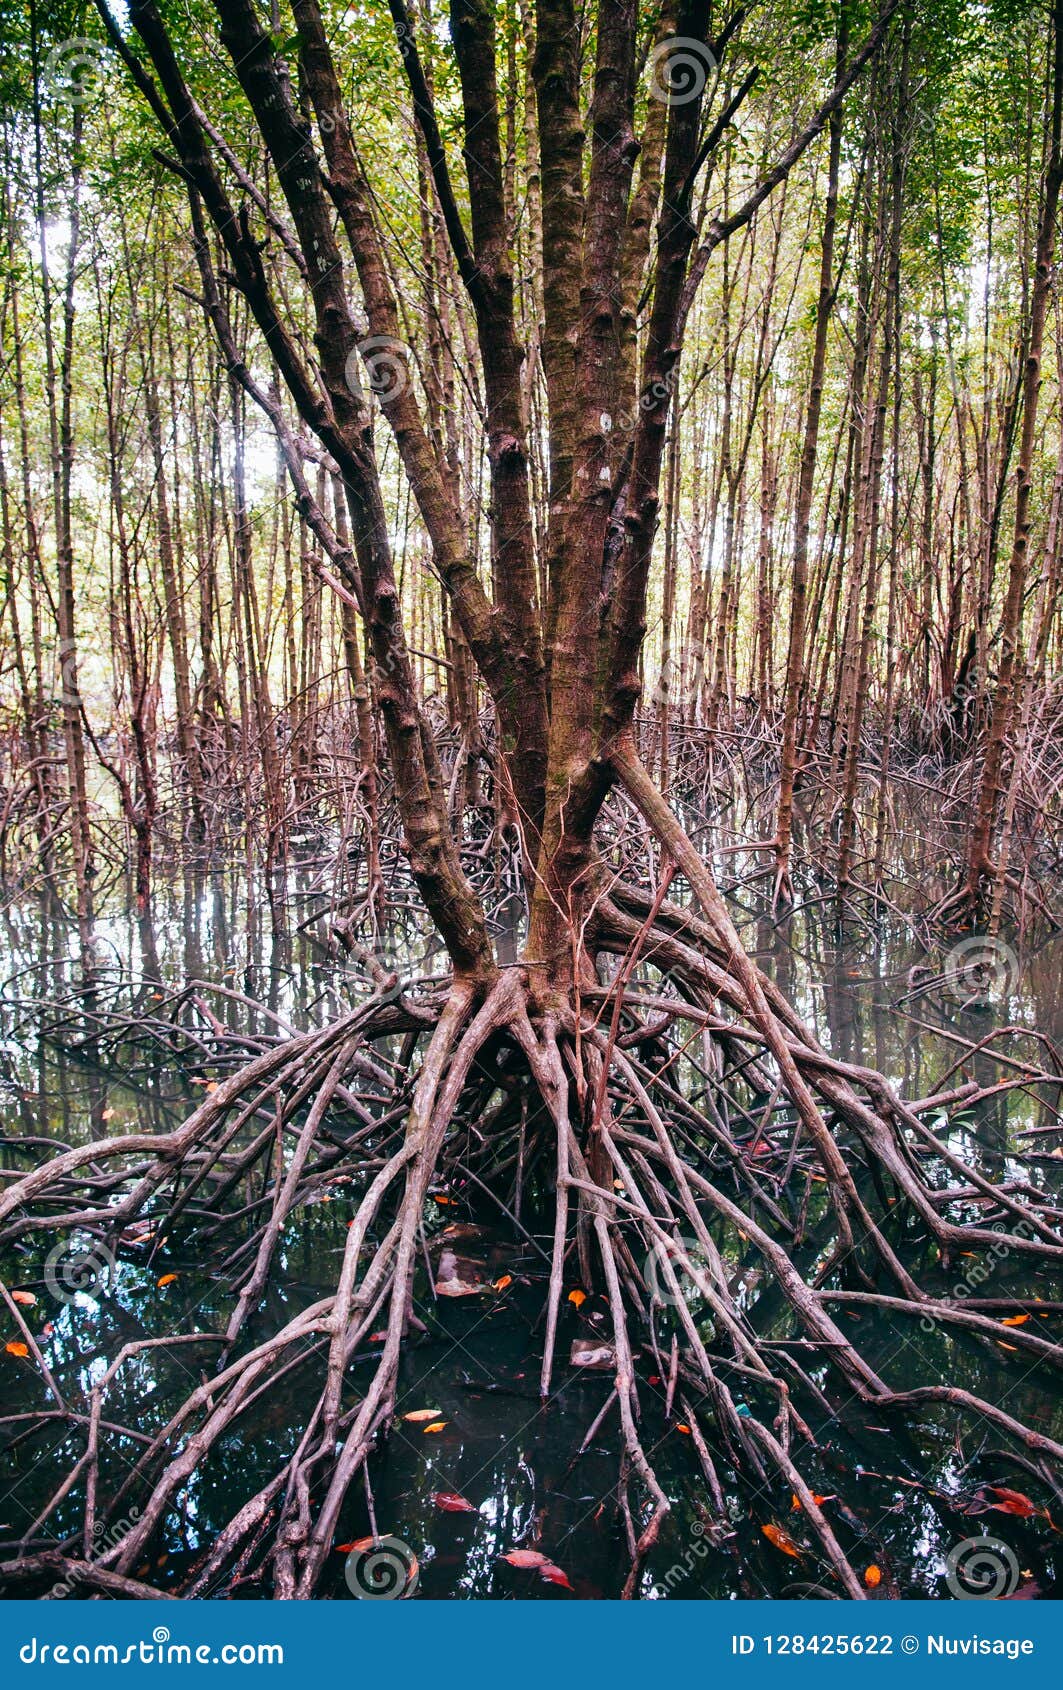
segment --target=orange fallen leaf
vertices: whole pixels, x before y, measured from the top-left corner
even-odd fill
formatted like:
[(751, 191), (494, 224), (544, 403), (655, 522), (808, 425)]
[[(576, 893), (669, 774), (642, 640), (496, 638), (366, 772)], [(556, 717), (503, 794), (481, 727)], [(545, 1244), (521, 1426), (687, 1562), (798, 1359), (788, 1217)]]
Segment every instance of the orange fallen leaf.
[(407, 1412), (401, 1416), (403, 1421), (416, 1424), (435, 1421), (441, 1412), (437, 1409), (426, 1408)]
[(441, 1420), (425, 1426), (424, 1429), (424, 1435), (441, 1433), (448, 1423), (447, 1421)]
[(1017, 1346), (1008, 1344), (1001, 1340), (997, 1340), (998, 1346), (1007, 1351), (1014, 1353), (1018, 1353)]
[[(835, 1500), (835, 1494), (821, 1495), (812, 1492), (812, 1500), (818, 1506), (830, 1501)], [(792, 1493), (792, 1500), (791, 1511), (800, 1510), (803, 1506), (799, 1498), (796, 1493)]]
[(1031, 1317), (1029, 1313), (1023, 1313), (1005, 1318), (1000, 1323), (1007, 1327), (1016, 1327), (1026, 1323)]
[(178, 1277), (177, 1272), (171, 1272), (161, 1276), (157, 1281), (157, 1287), (162, 1288), (176, 1281)]
[(456, 1200), (447, 1195), (439, 1194), (432, 1194), (432, 1199), (437, 1205), (444, 1206), (456, 1206)]
[(587, 1295), (582, 1289), (575, 1289), (568, 1294), (568, 1302), (569, 1300), (578, 1310), (587, 1299)]
[(28, 1357), (29, 1353), (28, 1345), (23, 1342), (11, 1341), (6, 1343), (5, 1348), (6, 1352), (14, 1356), (22, 1358)]
[(864, 1575), (864, 1582), (867, 1587), (872, 1588), (877, 1588), (881, 1582), (882, 1576), (881, 1570), (877, 1565), (872, 1563), (866, 1569)]
[(451, 1492), (436, 1492), (431, 1499), (435, 1506), (447, 1512), (470, 1513), (477, 1513), (475, 1506), (459, 1493)]
[(494, 1282), (494, 1288), (500, 1291), (506, 1289), (512, 1282), (512, 1275), (506, 1273)]
[(17, 1304), (25, 1306), (35, 1306), (37, 1299), (33, 1293), (22, 1290), (17, 1290), (11, 1293), (12, 1301)]
[(681, 1433), (687, 1435), (691, 1435), (691, 1427), (685, 1423), (677, 1423), (676, 1430)]
[(800, 1551), (785, 1530), (776, 1524), (770, 1523), (761, 1527), (762, 1533), (773, 1545), (784, 1553), (794, 1558), (800, 1558)]

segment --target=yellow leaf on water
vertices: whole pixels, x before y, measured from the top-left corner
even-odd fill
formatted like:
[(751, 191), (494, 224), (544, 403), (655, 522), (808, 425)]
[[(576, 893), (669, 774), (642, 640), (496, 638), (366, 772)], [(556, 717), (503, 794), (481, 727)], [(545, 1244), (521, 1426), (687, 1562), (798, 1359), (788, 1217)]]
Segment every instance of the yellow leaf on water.
[(449, 1422), (441, 1420), (425, 1426), (424, 1431), (425, 1435), (438, 1433), (442, 1432)]
[(157, 1280), (157, 1287), (162, 1288), (176, 1281), (178, 1277), (177, 1272), (171, 1272), (163, 1275)]
[(23, 1342), (12, 1341), (5, 1344), (5, 1348), (6, 1352), (14, 1356), (22, 1358), (28, 1357), (29, 1351), (27, 1344)]
[(578, 1310), (587, 1299), (587, 1294), (580, 1289), (575, 1289), (568, 1294), (568, 1302), (569, 1300)]
[(1026, 1323), (1031, 1317), (1029, 1313), (1023, 1313), (1005, 1318), (1000, 1323), (1007, 1327), (1016, 1327)]
[(506, 1274), (494, 1282), (494, 1288), (500, 1291), (506, 1289), (512, 1282), (512, 1275)]

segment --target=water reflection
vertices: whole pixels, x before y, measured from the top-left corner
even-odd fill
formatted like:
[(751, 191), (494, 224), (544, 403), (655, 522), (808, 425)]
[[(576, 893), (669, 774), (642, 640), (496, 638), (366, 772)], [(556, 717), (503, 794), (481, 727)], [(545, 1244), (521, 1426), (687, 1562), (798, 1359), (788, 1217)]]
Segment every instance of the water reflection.
[[(63, 1146), (105, 1133), (166, 1130), (183, 1118), (206, 1082), (187, 1052), (180, 1066), (146, 1032), (183, 992), (232, 1033), (251, 1039), (277, 1028), (325, 1024), (365, 992), (365, 976), (327, 937), (337, 900), (322, 864), (309, 861), (267, 889), (254, 876), (192, 868), (158, 888), (151, 916), (102, 915), (87, 959), (55, 899), (24, 897), (3, 908), (6, 987), (0, 1011), (3, 1167), (22, 1167), (44, 1139)], [(617, 1505), (616, 1424), (609, 1412), (583, 1455), (579, 1448), (610, 1392), (610, 1376), (564, 1367), (547, 1410), (536, 1401), (542, 1264), (499, 1234), (482, 1243), (494, 1272), (512, 1278), (510, 1293), (438, 1305), (423, 1275), (416, 1306), (427, 1332), (405, 1360), (396, 1427), (371, 1468), (373, 1518), (417, 1553), (423, 1596), (572, 1600), (568, 1589), (500, 1559), (515, 1547), (540, 1548), (563, 1570), (578, 1598), (615, 1598), (630, 1563), (623, 1516)], [(812, 902), (784, 924), (775, 923), (746, 888), (734, 899), (748, 945), (833, 1055), (882, 1070), (906, 1096), (926, 1096), (961, 1062), (988, 1090), (1003, 1073), (986, 1040), (996, 1020), (1023, 1030), (1009, 1054), (1059, 1067), (1062, 938), (1025, 954), (992, 1014), (923, 985), (939, 968), (900, 917), (843, 931), (826, 903)], [(842, 1425), (825, 1412), (809, 1423), (820, 1449), (801, 1461), (855, 1564), (884, 1570), (879, 1595), (941, 1596), (948, 1547), (983, 1527), (954, 1506), (977, 1473), (1022, 1488), (1022, 1477), (990, 1431), (957, 1433), (955, 1418), (929, 1409), (906, 1434), (859, 1414)], [(60, 1389), (85, 1395), (126, 1344), (180, 1330), (204, 1342), (142, 1351), (121, 1369), (108, 1394), (108, 1414), (147, 1441), (214, 1364), (210, 1335), (223, 1329), (231, 1306), (213, 1263), (132, 1236), (115, 1276), (49, 1310), (48, 1361)], [(641, 1393), (646, 1448), (675, 1506), (642, 1578), (646, 1597), (782, 1596), (832, 1588), (788, 1494), (727, 1493), (729, 1526), (714, 1519), (685, 1434), (664, 1418), (662, 1392), (646, 1368)], [(320, 1384), (318, 1360), (264, 1393), (218, 1455), (192, 1475), (142, 1576), (163, 1588), (183, 1580), (233, 1513), (291, 1455)], [(1063, 1422), (1050, 1381), (977, 1343), (866, 1310), (838, 1312), (871, 1364), (897, 1384), (954, 1380), (1058, 1438)], [(250, 1334), (270, 1331), (331, 1288), (357, 1191), (337, 1191), (299, 1211)], [(0, 1534), (8, 1544), (35, 1532), (36, 1513), (84, 1448), (84, 1438), (58, 1420), (7, 1430), (0, 1487)], [(938, 1128), (993, 1175), (1009, 1168), (1018, 1136), (1057, 1125), (1046, 1094), (1014, 1088), (942, 1117)], [(1058, 1538), (1044, 1521), (991, 1516), (1032, 1587), (1053, 1591)], [(49, 1039), (48, 1028), (73, 1003), (124, 1008), (130, 1033), (118, 1049), (86, 1024), (73, 1049)], [(733, 1240), (722, 1240), (761, 1331), (787, 1330), (783, 1299)], [(437, 973), (442, 963), (431, 938), (401, 923), (379, 937), (379, 960), (417, 974)], [(106, 1438), (99, 1484), (119, 1515), (137, 1444)], [(39, 1407), (37, 1374), (3, 1357), (6, 1413)], [(592, 1334), (605, 1306), (591, 1298), (585, 1308), (566, 1307), (559, 1351)], [(45, 1295), (39, 1256), (29, 1244), (4, 1262), (5, 1277)], [(340, 1524), (341, 1543), (370, 1531), (369, 1495), (356, 1486)], [(83, 1496), (75, 1485), (47, 1529), (81, 1530)], [(1047, 1181), (1060, 1138), (1048, 1134), (1032, 1177)], [(403, 1413), (435, 1408), (443, 1430), (430, 1435)], [(951, 1277), (928, 1258), (919, 1271), (947, 1295)], [(339, 1553), (325, 1594), (349, 1600)], [(521, 910), (511, 903), (498, 920), (512, 948)], [(1006, 1295), (1017, 1265), (1004, 1261), (994, 1278), (994, 1295)], [(447, 1511), (432, 1499), (442, 1492), (467, 1498), (471, 1512)], [(798, 1548), (788, 1555), (763, 1531), (774, 1520)], [(234, 1594), (254, 1597), (259, 1587), (238, 1581)]]

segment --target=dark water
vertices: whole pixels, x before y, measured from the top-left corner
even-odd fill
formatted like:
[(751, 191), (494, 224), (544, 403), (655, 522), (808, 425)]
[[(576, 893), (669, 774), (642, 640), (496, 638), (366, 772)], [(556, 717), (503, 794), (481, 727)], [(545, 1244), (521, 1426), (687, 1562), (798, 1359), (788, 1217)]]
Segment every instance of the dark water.
[[(563, 1570), (578, 1598), (615, 1598), (630, 1565), (617, 1489), (615, 1406), (584, 1456), (578, 1449), (609, 1393), (611, 1376), (567, 1366), (570, 1343), (605, 1326), (604, 1299), (564, 1307), (553, 1401), (543, 1410), (537, 1400), (544, 1259), (461, 1198), (429, 1218), (431, 1233), (461, 1223), (483, 1228), (474, 1245), (501, 1291), (438, 1304), (423, 1273), (415, 1306), (428, 1331), (406, 1358), (397, 1413), (438, 1409), (439, 1432), (401, 1418), (371, 1469), (377, 1529), (406, 1543), (420, 1562), (420, 1593), (428, 1597), (573, 1600), (569, 1590), (499, 1559), (514, 1547), (541, 1549)], [(926, 985), (947, 961), (944, 948), (928, 954), (900, 918), (838, 932), (826, 906), (813, 903), (781, 928), (754, 912), (755, 889), (734, 897), (747, 941), (834, 1054), (879, 1068), (908, 1096), (926, 1096), (966, 1053), (960, 1040), (983, 1041), (996, 1021), (1019, 1028), (1007, 1051), (1057, 1071), (1063, 1012), (1059, 982), (1063, 943), (995, 952), (988, 978)], [(822, 1414), (809, 1420), (819, 1448), (796, 1456), (856, 1568), (880, 1569), (874, 1596), (948, 1597), (946, 1558), (960, 1541), (990, 1532), (1015, 1558), (1021, 1593), (1059, 1593), (1060, 1537), (1049, 1519), (962, 1513), (977, 1485), (998, 1483), (1044, 1498), (1042, 1481), (1006, 1458), (997, 1432), (931, 1408), (904, 1430), (848, 1408), (843, 1424)], [(236, 874), (200, 875), (160, 884), (152, 927), (119, 913), (99, 919), (96, 945), (101, 1001), (122, 1006), (143, 1031), (190, 980), (211, 981), (266, 1007), (254, 1012), (236, 998), (210, 997), (212, 1011), (235, 1032), (267, 1031), (270, 1012), (298, 1026), (325, 1022), (364, 990), (358, 974), (323, 954), (312, 917), (329, 902), (325, 872), (309, 864), (286, 886), (287, 929), (275, 930), (263, 886)], [(80, 979), (76, 940), (60, 910), (27, 897), (5, 908), (0, 1100), (4, 1133), (76, 1143), (93, 1134), (174, 1126), (202, 1094), (195, 1062), (173, 1063), (147, 1040), (116, 1076), (109, 1050), (70, 1053), (45, 1035)], [(720, 1465), (730, 1521), (718, 1537), (690, 1437), (666, 1417), (652, 1360), (640, 1366), (643, 1442), (674, 1507), (641, 1579), (643, 1595), (678, 1598), (829, 1595), (835, 1587), (787, 1490), (738, 1488)], [(38, 1297), (26, 1310), (62, 1393), (86, 1397), (122, 1344), (141, 1337), (222, 1330), (232, 1305), (213, 1260), (175, 1246), (139, 1261), (133, 1251), (93, 1294), (56, 1305), (43, 1284), (43, 1246), (6, 1250), (3, 1278)], [(141, 1576), (163, 1589), (182, 1578), (237, 1508), (292, 1451), (320, 1386), (315, 1366), (287, 1374), (190, 1482)], [(1057, 1376), (1008, 1351), (863, 1309), (838, 1316), (873, 1366), (893, 1384), (959, 1383), (1047, 1433), (1063, 1435)], [(338, 1186), (296, 1214), (249, 1337), (266, 1334), (332, 1287), (356, 1195)], [(85, 1445), (56, 1422), (28, 1437), (20, 1424), (0, 1429), (0, 1537), (9, 1552)], [(152, 1349), (124, 1366), (108, 1394), (106, 1414), (150, 1436), (211, 1367), (215, 1346)], [(1053, 1125), (1042, 1098), (1015, 1089), (948, 1121), (949, 1140), (996, 1178), (1011, 1165), (1019, 1134)], [(764, 1332), (790, 1330), (753, 1253), (735, 1237), (720, 1240)], [(40, 1406), (39, 1381), (31, 1363), (0, 1351), (4, 1414)], [(1033, 1179), (1058, 1191), (1062, 1134), (1039, 1139)], [(371, 1519), (360, 1480), (347, 1499), (338, 1541), (367, 1535)], [(107, 1441), (101, 1488), (113, 1496), (135, 1452), (116, 1437)], [(431, 973), (439, 964), (418, 934), (387, 942), (411, 971)], [(76, 1486), (46, 1530), (79, 1531), (85, 1499)], [(953, 1278), (924, 1255), (917, 1277), (946, 1296)], [(987, 1084), (1002, 1072), (987, 1049), (968, 1068)], [(1007, 1260), (994, 1269), (993, 1296), (1020, 1284)], [(348, 1601), (340, 1552), (326, 1594)], [(445, 1512), (433, 1498), (457, 1492), (473, 1511)], [(773, 1544), (763, 1526), (785, 1530), (796, 1555)], [(354, 1367), (354, 1383), (371, 1373), (371, 1356)], [(1049, 1316), (1042, 1335), (1058, 1336), (1058, 1317)], [(2, 1165), (26, 1167), (9, 1147)]]

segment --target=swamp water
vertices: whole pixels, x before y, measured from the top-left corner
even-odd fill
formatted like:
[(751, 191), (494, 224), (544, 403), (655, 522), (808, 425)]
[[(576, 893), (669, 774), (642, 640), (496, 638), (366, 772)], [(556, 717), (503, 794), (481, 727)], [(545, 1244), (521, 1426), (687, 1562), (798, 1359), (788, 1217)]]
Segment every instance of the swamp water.
[[(436, 1300), (427, 1272), (419, 1277), (416, 1311), (428, 1330), (405, 1358), (396, 1415), (434, 1409), (432, 1420), (401, 1420), (370, 1466), (376, 1528), (414, 1551), (423, 1597), (574, 1600), (568, 1589), (499, 1558), (516, 1547), (543, 1550), (581, 1598), (617, 1597), (630, 1562), (617, 1492), (615, 1407), (581, 1456), (580, 1447), (611, 1390), (611, 1374), (568, 1365), (570, 1345), (604, 1327), (604, 1299), (564, 1304), (552, 1402), (538, 1406), (545, 1229), (528, 1216), (530, 1243), (493, 1218), (488, 1204), (461, 1193), (429, 1206), (428, 1234), (477, 1225), (475, 1248), (493, 1288), (475, 1297)], [(927, 1096), (967, 1052), (949, 1034), (978, 1044), (1000, 1023), (1031, 1030), (1009, 1049), (1058, 1073), (1063, 1042), (1063, 936), (1026, 956), (1003, 950), (988, 1003), (958, 984), (923, 989), (942, 957), (928, 959), (900, 920), (838, 934), (824, 906), (813, 904), (779, 927), (735, 904), (746, 941), (834, 1055), (881, 1069), (907, 1097)], [(1060, 1594), (1063, 1540), (1052, 1521), (993, 1513), (967, 1518), (958, 1504), (987, 1482), (1041, 1492), (1000, 1450), (1000, 1434), (934, 1407), (889, 1425), (849, 1406), (843, 1419), (808, 1417), (820, 1451), (795, 1453), (858, 1570), (869, 1568), (869, 1595), (949, 1598), (947, 1558), (961, 1539), (991, 1534), (1015, 1561), (1012, 1595)], [(121, 913), (101, 916), (95, 934), (98, 993), (142, 1026), (191, 981), (209, 981), (236, 995), (209, 995), (210, 1011), (235, 1034), (325, 1022), (359, 994), (354, 972), (328, 959), (300, 925), (323, 906), (320, 880), (311, 867), (293, 873), (286, 888), (289, 932), (272, 933), (262, 888), (230, 872), (159, 883), (152, 929)], [(122, 1065), (50, 1034), (77, 996), (80, 965), (70, 927), (40, 900), (11, 902), (2, 916), (0, 1111), (4, 1137), (78, 1143), (98, 1134), (168, 1130), (185, 1117), (209, 1082), (186, 1055), (180, 1066), (146, 1041)], [(788, 1491), (739, 1489), (718, 1460), (731, 1521), (719, 1538), (681, 1409), (664, 1418), (664, 1387), (650, 1359), (639, 1364), (643, 1441), (674, 1506), (640, 1579), (646, 1598), (829, 1597), (835, 1590)], [(124, 1343), (181, 1333), (222, 1331), (233, 1302), (215, 1264), (174, 1244), (123, 1252), (97, 1283), (58, 1302), (48, 1293), (41, 1251), (7, 1249), (0, 1264), (6, 1284), (26, 1287), (38, 1301), (25, 1310), (62, 1394), (85, 1401)], [(235, 1510), (295, 1447), (318, 1387), (306, 1370), (286, 1370), (184, 1488), (149, 1564), (133, 1570), (162, 1591), (182, 1580)], [(993, 1346), (867, 1309), (836, 1313), (874, 1367), (898, 1388), (942, 1381), (967, 1387), (1058, 1439), (1063, 1433), (1058, 1376)], [(248, 1339), (263, 1338), (333, 1286), (356, 1194), (336, 1185), (296, 1212)], [(0, 1431), (0, 1561), (10, 1556), (85, 1445), (58, 1421), (34, 1431), (11, 1419)], [(150, 1348), (123, 1365), (108, 1393), (104, 1417), (153, 1436), (195, 1384), (208, 1380), (216, 1345)], [(1019, 1089), (931, 1124), (995, 1179), (1007, 1169), (1018, 1134), (1053, 1124), (1043, 1105)], [(753, 1253), (734, 1237), (722, 1242), (760, 1331), (782, 1314)], [(41, 1407), (41, 1384), (32, 1361), (0, 1351), (1, 1413), (12, 1417)], [(100, 1487), (109, 1503), (137, 1451), (118, 1437), (107, 1440)], [(373, 1525), (360, 1477), (346, 1501), (337, 1542), (361, 1539)], [(1058, 1191), (1063, 1135), (1045, 1134), (1031, 1177)], [(75, 1484), (42, 1535), (80, 1532), (85, 1498)], [(917, 1265), (924, 1284), (953, 1296), (959, 1263), (943, 1275), (924, 1254)], [(992, 1263), (992, 1296), (1021, 1286), (1013, 1261)], [(321, 1596), (350, 1601), (340, 1552)], [(968, 1070), (988, 1085), (1002, 1072), (986, 1052)], [(809, 1361), (805, 1365), (837, 1405), (845, 1393)], [(413, 936), (414, 968), (432, 972), (431, 952)], [(237, 1581), (214, 1593), (254, 1598), (261, 1588)], [(353, 1389), (373, 1368), (370, 1354), (350, 1369)], [(470, 1511), (448, 1511), (438, 1496), (465, 1498)], [(1060, 1316), (1044, 1316), (1044, 1336), (1056, 1337)], [(4, 1168), (29, 1165), (7, 1146)], [(120, 1493), (108, 1529), (122, 1522)]]

